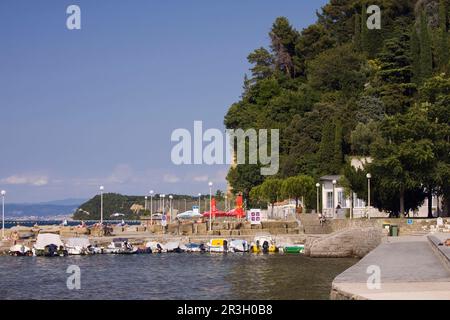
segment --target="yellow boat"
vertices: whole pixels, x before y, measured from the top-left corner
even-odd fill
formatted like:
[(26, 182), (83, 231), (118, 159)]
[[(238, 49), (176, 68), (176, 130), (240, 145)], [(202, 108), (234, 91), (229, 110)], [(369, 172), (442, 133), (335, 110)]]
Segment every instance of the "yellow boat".
[(211, 239), (208, 245), (210, 253), (211, 252), (227, 252), (228, 250), (228, 240), (226, 239)]
[(252, 246), (251, 244), (250, 252), (255, 253), (261, 253), (261, 248), (254, 244)]

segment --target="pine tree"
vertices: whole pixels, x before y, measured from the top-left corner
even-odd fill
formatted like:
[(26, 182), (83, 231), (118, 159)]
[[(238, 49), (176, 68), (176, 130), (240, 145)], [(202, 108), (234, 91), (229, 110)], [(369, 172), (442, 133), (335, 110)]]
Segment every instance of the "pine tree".
[(411, 29), (410, 44), (412, 67), (411, 71), (412, 73), (412, 80), (415, 84), (419, 85), (421, 81), (421, 77), (420, 54), (420, 42), (416, 26), (413, 26), (412, 31)]
[(422, 9), (420, 19), (420, 62), (421, 70), (420, 74), (422, 79), (425, 79), (431, 76), (433, 71), (433, 67), (432, 54), (431, 43), (428, 26), (428, 22), (424, 11)]
[(333, 156), (333, 160), (332, 173), (334, 174), (338, 174), (341, 168), (343, 161), (343, 154), (342, 145), (343, 141), (342, 132), (342, 125), (341, 121), (337, 120), (335, 123), (334, 128), (334, 143), (333, 147), (334, 149)]
[(448, 43), (447, 20), (447, 8), (445, 0), (440, 0), (439, 5), (439, 29), (440, 34), (439, 45), (439, 70), (444, 71), (447, 69), (449, 60), (449, 47)]
[(354, 44), (355, 48), (359, 53), (361, 50), (361, 19), (359, 14), (355, 14), (355, 23), (354, 40)]

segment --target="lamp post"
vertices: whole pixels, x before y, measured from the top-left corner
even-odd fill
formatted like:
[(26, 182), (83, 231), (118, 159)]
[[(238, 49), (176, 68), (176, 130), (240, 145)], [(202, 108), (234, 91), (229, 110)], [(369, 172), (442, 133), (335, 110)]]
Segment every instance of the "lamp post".
[(148, 197), (146, 195), (145, 198), (145, 204), (144, 208), (145, 206), (144, 210), (147, 211), (147, 201)]
[(163, 194), (161, 195), (162, 199), (162, 214), (165, 215), (165, 204), (164, 197), (165, 199), (165, 194)]
[(333, 195), (332, 204), (333, 210), (332, 208), (333, 212), (332, 210), (333, 214), (333, 218), (335, 215), (335, 187), (337, 183), (337, 181), (335, 180), (332, 181), (333, 187)]
[(225, 205), (224, 203), (225, 207), (225, 210), (227, 213), (228, 209), (228, 198), (226, 193), (224, 197)]
[(169, 195), (169, 207), (170, 217), (169, 222), (172, 222), (172, 204), (173, 196), (171, 195)]
[(152, 224), (153, 208), (153, 197), (154, 191), (152, 190), (151, 189), (149, 193), (150, 195), (150, 207), (151, 207), (150, 211), (151, 223), (150, 223), (152, 226), (153, 222)]
[(371, 204), (370, 193), (370, 185), (371, 177), (372, 177), (370, 173), (367, 173), (366, 177), (368, 181), (368, 195), (367, 210), (367, 214), (369, 220), (370, 218), (370, 208)]
[(162, 212), (162, 196), (163, 195), (159, 194), (159, 198), (158, 209), (159, 210)]
[(317, 193), (316, 191), (317, 203), (317, 213), (320, 213), (320, 209), (319, 211), (320, 207), (319, 198), (319, 193), (320, 183), (316, 183)]
[(4, 190), (1, 191), (2, 201), (2, 238), (4, 241), (5, 237), (5, 199), (6, 191)]
[(212, 228), (212, 189), (213, 183), (211, 182), (208, 183), (209, 187), (209, 197), (210, 201), (209, 205), (210, 211), (209, 224), (209, 228), (211, 232)]
[(199, 209), (199, 213), (201, 213), (201, 195), (203, 194), (199, 193), (198, 192), (198, 197)]
[(104, 186), (100, 186), (100, 192), (101, 196), (100, 211), (100, 222), (103, 226), (103, 196)]

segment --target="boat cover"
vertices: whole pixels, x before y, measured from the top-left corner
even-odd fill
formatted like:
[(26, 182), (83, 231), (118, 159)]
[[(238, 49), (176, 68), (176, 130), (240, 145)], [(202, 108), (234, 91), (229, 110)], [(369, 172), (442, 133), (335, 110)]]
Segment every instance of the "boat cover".
[(88, 238), (79, 237), (75, 237), (77, 238), (71, 238), (67, 239), (66, 244), (69, 247), (77, 247), (86, 248), (91, 245)]
[(64, 246), (63, 242), (61, 240), (60, 236), (56, 234), (38, 234), (35, 246), (34, 247), (39, 250), (44, 250), (46, 246), (52, 244), (58, 246), (56, 247)]

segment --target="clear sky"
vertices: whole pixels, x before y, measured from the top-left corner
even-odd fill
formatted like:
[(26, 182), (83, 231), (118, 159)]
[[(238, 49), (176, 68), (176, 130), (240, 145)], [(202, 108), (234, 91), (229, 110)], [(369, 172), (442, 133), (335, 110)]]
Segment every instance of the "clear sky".
[[(315, 12), (328, 1), (324, 0), (226, 0), (218, 1), (206, 0), (130, 1), (108, 0), (87, 1), (44, 0), (40, 1), (2, 0), (0, 6), (0, 188), (7, 190), (7, 202), (38, 202), (69, 198), (88, 198), (98, 192), (99, 185), (104, 184), (106, 191), (128, 194), (144, 194), (152, 188), (155, 192), (195, 194), (208, 192), (207, 181), (213, 180), (215, 189), (225, 189), (227, 166), (190, 165), (174, 166), (169, 154), (174, 144), (169, 139), (175, 128), (186, 128), (192, 131), (194, 120), (202, 120), (205, 128), (223, 128), (223, 118), (229, 106), (240, 98), (244, 73), (248, 72), (247, 55), (256, 48), (269, 45), (268, 31), (277, 16), (286, 16), (299, 31), (316, 20)], [(66, 25), (66, 9), (71, 3), (81, 6), (81, 30), (67, 30)]]

